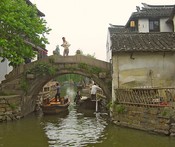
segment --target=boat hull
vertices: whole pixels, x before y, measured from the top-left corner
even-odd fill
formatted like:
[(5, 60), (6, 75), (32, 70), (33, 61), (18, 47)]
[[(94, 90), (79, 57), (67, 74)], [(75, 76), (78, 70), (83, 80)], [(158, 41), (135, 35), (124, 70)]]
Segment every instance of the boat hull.
[(96, 104), (96, 102), (95, 101), (91, 101), (91, 99), (89, 98), (86, 100), (82, 100), (80, 101), (78, 107), (79, 105), (79, 108), (87, 109), (91, 109), (95, 110)]
[(43, 104), (41, 107), (44, 114), (58, 114), (62, 112), (67, 111), (70, 104), (70, 100), (68, 99), (64, 104), (60, 104), (60, 102), (52, 102), (52, 101), (48, 104)]

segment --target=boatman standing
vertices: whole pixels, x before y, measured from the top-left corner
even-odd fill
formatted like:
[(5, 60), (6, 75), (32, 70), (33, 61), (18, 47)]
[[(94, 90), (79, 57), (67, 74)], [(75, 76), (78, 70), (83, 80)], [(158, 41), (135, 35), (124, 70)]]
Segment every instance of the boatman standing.
[(96, 96), (97, 90), (103, 90), (98, 86), (95, 84), (97, 83), (94, 83), (91, 88), (91, 98), (92, 100), (96, 100)]
[(56, 83), (56, 90), (55, 101), (56, 103), (58, 98), (59, 98), (59, 102), (61, 98), (60, 95), (60, 87), (59, 83)]

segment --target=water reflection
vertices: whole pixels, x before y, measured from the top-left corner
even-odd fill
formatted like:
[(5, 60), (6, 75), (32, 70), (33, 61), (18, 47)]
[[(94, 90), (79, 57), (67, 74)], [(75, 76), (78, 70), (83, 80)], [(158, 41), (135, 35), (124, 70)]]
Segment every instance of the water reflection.
[(85, 114), (81, 113), (77, 113), (77, 111), (74, 107), (65, 118), (58, 118), (58, 120), (57, 121), (53, 121), (45, 122), (45, 126), (44, 129), (47, 136), (49, 140), (49, 146), (52, 147), (69, 146), (73, 146), (78, 147), (85, 146), (90, 143), (95, 143), (99, 142), (100, 138), (104, 136), (102, 135), (107, 124), (106, 120), (102, 118), (100, 114), (94, 114), (94, 112), (92, 110), (91, 116), (86, 116)]
[(175, 143), (174, 137), (170, 137), (150, 134), (146, 132), (126, 128), (118, 127), (107, 122), (106, 118), (101, 114), (88, 111), (80, 112), (73, 106), (70, 106), (69, 113), (65, 114), (57, 115), (43, 115), (40, 113), (37, 115), (32, 114), (18, 121), (11, 122), (5, 123), (0, 123), (0, 147), (62, 147), (66, 147), (70, 146), (77, 147), (84, 147), (82, 146), (91, 147), (104, 147), (108, 146), (113, 147), (166, 147), (174, 147)]
[[(66, 147), (70, 146), (77, 147), (84, 147), (82, 146), (91, 147), (108, 147), (106, 146), (115, 147), (169, 147), (174, 147), (175, 143), (175, 139), (172, 137), (163, 136), (150, 134), (146, 132), (137, 130), (119, 127), (108, 123), (106, 115), (98, 113), (94, 113), (94, 111), (81, 110), (77, 109), (73, 104), (69, 106), (69, 110), (65, 113), (61, 113), (60, 115), (43, 115), (42, 113), (34, 114), (29, 115), (22, 119), (18, 121), (4, 123), (0, 123), (0, 147)], [(75, 94), (71, 89), (67, 89), (67, 93)]]

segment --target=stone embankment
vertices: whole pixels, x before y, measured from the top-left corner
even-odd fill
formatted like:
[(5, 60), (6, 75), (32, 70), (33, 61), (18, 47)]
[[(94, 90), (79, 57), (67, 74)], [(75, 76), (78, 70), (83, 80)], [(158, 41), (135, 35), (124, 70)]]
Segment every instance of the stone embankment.
[(12, 95), (14, 96), (0, 96), (0, 122), (10, 121), (20, 119), (22, 117), (21, 114), (21, 96), (17, 95)]
[(120, 126), (123, 126), (136, 129), (147, 131), (170, 136), (175, 136), (175, 112), (174, 107), (146, 107), (127, 105), (115, 104), (112, 114), (113, 120), (114, 123)]

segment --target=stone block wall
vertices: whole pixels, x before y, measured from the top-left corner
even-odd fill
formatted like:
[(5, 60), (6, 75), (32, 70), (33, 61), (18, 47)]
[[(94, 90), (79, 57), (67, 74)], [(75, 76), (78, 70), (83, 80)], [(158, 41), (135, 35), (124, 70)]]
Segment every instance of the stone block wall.
[(11, 96), (0, 96), (0, 122), (9, 121), (20, 119), (22, 117), (21, 114), (21, 96), (17, 95), (13, 95)]
[(113, 122), (118, 125), (136, 129), (152, 132), (166, 135), (175, 136), (175, 109), (174, 111), (173, 107), (144, 107), (134, 106), (128, 105), (114, 104), (112, 115)]

